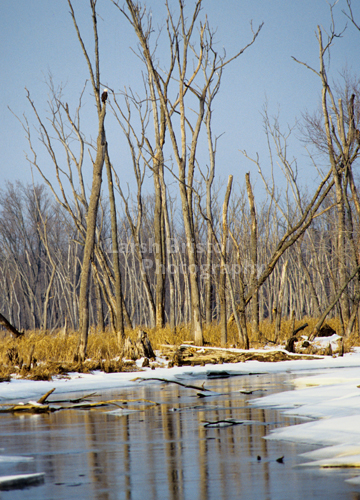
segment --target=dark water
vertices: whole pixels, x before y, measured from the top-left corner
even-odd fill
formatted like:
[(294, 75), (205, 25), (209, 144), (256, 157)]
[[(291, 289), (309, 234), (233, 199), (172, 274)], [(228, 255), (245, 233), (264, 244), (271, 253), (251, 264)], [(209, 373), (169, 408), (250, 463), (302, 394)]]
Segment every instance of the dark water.
[[(248, 407), (249, 398), (289, 389), (287, 375), (260, 375), (206, 381), (206, 387), (227, 394), (206, 398), (196, 398), (196, 391), (173, 385), (145, 382), (132, 389), (102, 392), (100, 399), (120, 398), (129, 399), (145, 398), (160, 404), (156, 406), (149, 404), (131, 404), (128, 408), (140, 410), (126, 415), (116, 416), (108, 412), (115, 407), (92, 410), (67, 410), (45, 415), (0, 415), (1, 455), (21, 455), (34, 457), (33, 461), (26, 463), (0, 463), (0, 475), (45, 472), (45, 484), (25, 489), (0, 492), (0, 499), (12, 500), (93, 499), (111, 500), (120, 499), (146, 500), (215, 499), (272, 499), (276, 500), (345, 499), (360, 499), (355, 487), (343, 482), (357, 471), (315, 470), (296, 467), (305, 460), (297, 455), (311, 448), (292, 444), (266, 440), (262, 438), (276, 427), (297, 424), (299, 420), (286, 418), (277, 411)], [(204, 427), (204, 421), (219, 421), (227, 418), (240, 419), (253, 422), (222, 428)], [(242, 389), (253, 389), (252, 395), (240, 394)], [(280, 464), (276, 459), (283, 456), (285, 460)]]

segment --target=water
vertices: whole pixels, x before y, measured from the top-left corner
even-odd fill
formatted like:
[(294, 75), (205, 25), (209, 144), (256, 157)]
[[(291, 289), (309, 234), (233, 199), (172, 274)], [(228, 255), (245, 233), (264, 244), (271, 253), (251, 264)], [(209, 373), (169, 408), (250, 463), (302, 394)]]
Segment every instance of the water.
[[(119, 416), (109, 412), (117, 407), (88, 410), (68, 410), (44, 415), (0, 415), (1, 454), (33, 457), (32, 462), (14, 463), (0, 463), (0, 475), (45, 472), (45, 484), (21, 490), (1, 491), (0, 499), (52, 500), (91, 499), (113, 500), (126, 499), (138, 500), (227, 499), (261, 500), (360, 499), (355, 487), (343, 481), (357, 472), (349, 470), (316, 470), (296, 467), (304, 461), (299, 454), (312, 448), (262, 439), (273, 428), (301, 423), (293, 418), (285, 418), (278, 411), (248, 407), (247, 400), (276, 391), (288, 390), (289, 376), (284, 374), (236, 377), (206, 381), (206, 387), (225, 394), (207, 398), (197, 398), (195, 390), (152, 382), (141, 383), (136, 388), (102, 392), (98, 400), (115, 398), (134, 399), (142, 398), (159, 403), (158, 405), (133, 403), (127, 407), (137, 411)], [(251, 423), (220, 428), (205, 427), (205, 421), (216, 421), (230, 418), (251, 421)], [(251, 396), (239, 392), (244, 389), (253, 389)], [(283, 464), (276, 460), (284, 455)], [(197, 379), (194, 384), (201, 385)]]

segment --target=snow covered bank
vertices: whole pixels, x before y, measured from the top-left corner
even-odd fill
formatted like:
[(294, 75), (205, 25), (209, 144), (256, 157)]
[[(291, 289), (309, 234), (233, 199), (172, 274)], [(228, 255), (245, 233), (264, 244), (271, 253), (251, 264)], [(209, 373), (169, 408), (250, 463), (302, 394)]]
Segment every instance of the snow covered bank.
[[(244, 363), (224, 363), (219, 365), (189, 366), (166, 368), (157, 368), (153, 370), (146, 368), (140, 372), (106, 373), (98, 371), (89, 374), (77, 373), (70, 373), (68, 377), (55, 377), (50, 381), (34, 381), (23, 379), (14, 379), (9, 382), (0, 382), (0, 401), (5, 401), (22, 398), (29, 398), (33, 399), (46, 393), (52, 388), (56, 388), (56, 394), (83, 391), (96, 391), (115, 388), (134, 386), (139, 383), (133, 380), (139, 377), (146, 378), (186, 379), (205, 378), (208, 372), (225, 371), (234, 375), (260, 374), (288, 372), (288, 373), (307, 372), (312, 373), (317, 370), (333, 368), (360, 367), (360, 350), (359, 353), (348, 354), (343, 357), (320, 357), (316, 359), (293, 360), (273, 363), (269, 362), (248, 361)], [(138, 364), (140, 367), (143, 360), (139, 360)]]

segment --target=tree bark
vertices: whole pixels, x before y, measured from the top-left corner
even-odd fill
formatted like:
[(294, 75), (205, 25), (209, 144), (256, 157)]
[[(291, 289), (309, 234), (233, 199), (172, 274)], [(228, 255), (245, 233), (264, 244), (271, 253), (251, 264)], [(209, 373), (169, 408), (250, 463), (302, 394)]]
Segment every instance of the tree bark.
[(115, 327), (118, 338), (118, 344), (121, 345), (125, 339), (123, 308), (122, 285), (119, 258), (119, 250), (118, 239), (117, 222), (116, 209), (114, 191), (112, 176), (111, 165), (108, 153), (107, 145), (106, 144), (105, 155), (105, 161), (107, 173), (110, 205), (111, 225), (112, 242), (113, 262), (115, 282), (115, 299), (116, 303), (115, 320)]
[(106, 148), (106, 142), (104, 126), (104, 122), (106, 111), (106, 104), (103, 105), (99, 117), (99, 126), (97, 142), (97, 152), (95, 161), (93, 167), (93, 175), (92, 186), (86, 222), (86, 234), (83, 259), (80, 284), (79, 305), (80, 339), (78, 355), (81, 359), (85, 359), (87, 347), (89, 319), (88, 297), (89, 283), (89, 276), (91, 264), (91, 258), (93, 253), (95, 241), (96, 223), (98, 207), (100, 195), (102, 179), (102, 172), (104, 163)]
[(222, 234), (221, 247), (222, 257), (220, 267), (220, 280), (219, 284), (220, 306), (220, 315), (221, 337), (221, 345), (225, 347), (227, 343), (227, 315), (226, 292), (226, 277), (227, 255), (227, 250), (226, 248), (228, 236), (228, 225), (227, 220), (228, 208), (231, 192), (233, 177), (231, 174), (229, 177), (226, 191), (223, 205), (222, 218)]
[(276, 312), (275, 327), (275, 331), (274, 342), (277, 343), (279, 334), (280, 334), (281, 322), (282, 314), (283, 300), (286, 281), (286, 277), (287, 269), (289, 261), (287, 260), (284, 264), (283, 266), (281, 275), (279, 292), (277, 302)]
[[(342, 184), (342, 175), (336, 158), (331, 130), (333, 130), (331, 117), (328, 110), (327, 99), (329, 88), (324, 61), (324, 55), (327, 48), (323, 49), (322, 34), (320, 27), (318, 25), (318, 36), (320, 55), (320, 75), (322, 82), (322, 106), (327, 144), (328, 154), (335, 186), (337, 218), (338, 225), (337, 232), (337, 252), (339, 275), (340, 285), (342, 288), (347, 281), (346, 264), (345, 214)], [(341, 315), (346, 323), (349, 319), (349, 302), (347, 294), (343, 293), (340, 301)]]
[[(256, 287), (258, 266), (257, 241), (258, 235), (256, 211), (253, 192), (252, 191), (252, 187), (250, 181), (250, 173), (246, 173), (245, 178), (250, 210), (251, 221), (250, 242), (251, 275), (250, 276), (250, 287)], [(259, 294), (257, 290), (252, 297), (250, 302), (251, 312), (251, 321), (253, 332), (259, 341)]]
[(163, 211), (162, 194), (160, 178), (160, 171), (163, 161), (161, 149), (154, 160), (153, 175), (154, 179), (155, 195), (154, 225), (155, 247), (155, 256), (156, 294), (155, 298), (156, 318), (156, 328), (163, 328), (165, 319), (165, 275), (164, 234)]
[(18, 331), (15, 327), (11, 325), (7, 319), (0, 313), (0, 325), (6, 328), (6, 330), (10, 332), (15, 338), (21, 337), (23, 334), (23, 332)]

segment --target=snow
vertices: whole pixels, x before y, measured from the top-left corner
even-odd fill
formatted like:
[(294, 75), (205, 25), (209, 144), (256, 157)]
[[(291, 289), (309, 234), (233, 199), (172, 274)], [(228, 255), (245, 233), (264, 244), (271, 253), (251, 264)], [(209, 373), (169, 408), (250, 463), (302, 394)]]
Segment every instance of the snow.
[[(15, 399), (18, 404), (20, 398), (27, 398), (26, 403), (30, 400), (36, 400), (52, 388), (56, 388), (56, 394), (83, 391), (91, 392), (108, 389), (133, 386), (139, 377), (144, 379), (153, 378), (165, 378), (169, 380), (183, 378), (203, 378), (207, 372), (221, 372), (226, 371), (231, 374), (238, 375), (274, 373), (286, 372), (290, 373), (305, 372), (332, 368), (336, 369), (343, 368), (360, 367), (360, 350), (341, 357), (323, 357), (319, 356), (315, 359), (296, 360), (298, 359), (275, 363), (269, 362), (248, 361), (244, 363), (224, 363), (220, 365), (188, 366), (168, 368), (162, 367), (156, 369), (146, 368), (139, 372), (128, 372), (107, 374), (99, 371), (85, 374), (81, 373), (72, 373), (65, 377), (61, 376), (55, 377), (50, 381), (33, 381), (25, 379), (13, 379), (9, 382), (0, 382), (0, 402)], [(235, 352), (245, 352), (239, 349), (230, 349)], [(137, 364), (141, 366), (143, 360), (139, 360)], [(262, 350), (254, 350), (252, 352), (265, 352)], [(325, 338), (329, 344), (329, 338)]]
[[(273, 363), (269, 362), (248, 361), (241, 363), (187, 367), (145, 369), (140, 372), (106, 374), (102, 372), (95, 372), (91, 374), (70, 374), (68, 378), (55, 378), (51, 381), (37, 382), (17, 379), (0, 383), (0, 400), (4, 401), (26, 399), (36, 400), (51, 389), (56, 387), (56, 394), (81, 391), (92, 392), (106, 389), (136, 386), (139, 378), (143, 379), (160, 378), (190, 383), (197, 378), (204, 378), (208, 372), (227, 372), (234, 375), (258, 374), (287, 372), (294, 375), (292, 390), (278, 393), (251, 400), (249, 404), (264, 408), (268, 407), (280, 409), (285, 415), (303, 417), (303, 423), (273, 430), (265, 439), (308, 443), (316, 445), (318, 449), (302, 455), (304, 467), (360, 467), (360, 348), (341, 356), (319, 357), (315, 359), (293, 360)], [(330, 337), (316, 340), (323, 345), (337, 341), (337, 339)], [(360, 475), (347, 480), (353, 484), (360, 485)], [(114, 410), (113, 415), (121, 415), (121, 410)]]
[[(333, 350), (334, 348), (334, 350), (338, 348), (338, 342), (342, 337), (338, 335), (336, 333), (331, 336), (323, 337), (316, 337), (312, 343), (315, 346), (321, 348), (327, 347), (330, 343)], [(308, 336), (302, 336), (303, 340), (308, 340)]]
[(0, 455), (0, 464), (7, 463), (15, 463), (30, 462), (34, 460), (34, 458), (33, 457), (17, 456), (4, 455)]
[(34, 474), (26, 474), (3, 476), (0, 477), (0, 489), (8, 489), (24, 487), (32, 485), (38, 484), (44, 481), (45, 473), (36, 473)]

